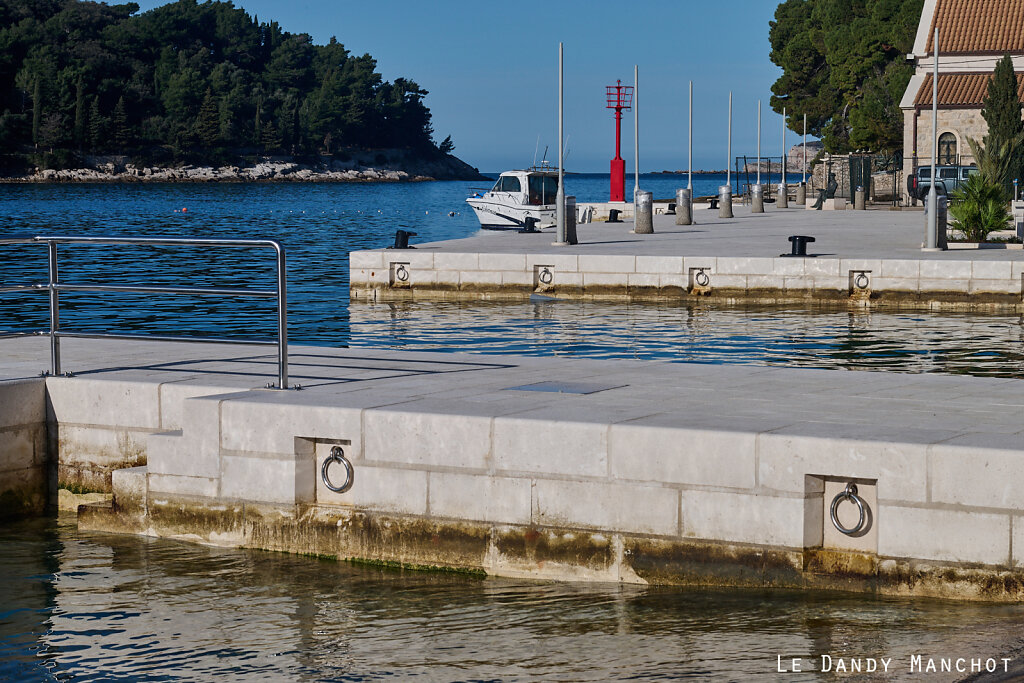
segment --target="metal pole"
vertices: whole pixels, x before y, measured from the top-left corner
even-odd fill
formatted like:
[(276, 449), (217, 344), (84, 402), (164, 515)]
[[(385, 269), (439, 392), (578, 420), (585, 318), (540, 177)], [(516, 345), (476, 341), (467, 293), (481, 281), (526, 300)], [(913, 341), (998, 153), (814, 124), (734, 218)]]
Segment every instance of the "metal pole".
[(803, 116), (803, 165), (802, 182), (806, 184), (807, 157), (806, 143), (807, 129), (806, 116), (806, 112)]
[(932, 120), (933, 132), (931, 166), (931, 180), (928, 198), (928, 206), (927, 230), (925, 246), (926, 250), (937, 250), (938, 235), (936, 176), (937, 148), (937, 92), (938, 70), (939, 31), (936, 26), (934, 31), (933, 46), (933, 93)]
[(727, 158), (727, 185), (731, 186), (731, 174), (732, 152), (731, 144), (732, 130), (732, 92), (730, 91), (729, 95), (728, 118)]
[(49, 296), (50, 318), (51, 370), (52, 376), (59, 376), (61, 372), (61, 362), (59, 330), (59, 295), (57, 287), (59, 277), (58, 273), (57, 252), (57, 242), (49, 241), (48, 246)]
[(635, 176), (634, 201), (639, 188), (639, 155), (638, 110), (638, 66), (634, 64), (634, 97), (633, 101), (634, 119), (635, 155)]
[(556, 245), (567, 245), (564, 202), (565, 198), (564, 186), (563, 127), (563, 45), (560, 41), (559, 45), (558, 90), (558, 185), (556, 193)]
[(288, 343), (287, 318), (286, 258), (283, 247), (276, 245), (277, 261), (278, 335), (279, 388), (283, 390), (288, 389)]
[(761, 102), (759, 99), (758, 104), (757, 129), (757, 184), (761, 185), (761, 108)]
[(782, 172), (782, 183), (787, 184), (787, 179), (786, 175), (788, 155), (786, 149), (786, 108), (784, 107), (782, 115), (782, 166), (781, 170)]
[(693, 94), (692, 79), (689, 82), (689, 122), (688, 127), (689, 131), (688, 138), (688, 183), (687, 188), (692, 190), (692, 126)]

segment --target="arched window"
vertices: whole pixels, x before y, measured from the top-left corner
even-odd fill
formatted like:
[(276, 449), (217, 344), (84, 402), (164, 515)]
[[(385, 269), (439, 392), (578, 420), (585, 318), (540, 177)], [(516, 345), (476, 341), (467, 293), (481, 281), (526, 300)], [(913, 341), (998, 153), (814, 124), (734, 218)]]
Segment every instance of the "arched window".
[(942, 165), (953, 165), (957, 164), (957, 141), (956, 137), (953, 133), (947, 132), (940, 135), (938, 142), (938, 163)]

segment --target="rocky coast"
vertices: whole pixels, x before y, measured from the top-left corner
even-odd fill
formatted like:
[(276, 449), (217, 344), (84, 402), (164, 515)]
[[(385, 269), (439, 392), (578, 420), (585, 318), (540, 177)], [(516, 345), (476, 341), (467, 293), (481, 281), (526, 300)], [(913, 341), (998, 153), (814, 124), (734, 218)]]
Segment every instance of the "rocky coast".
[(30, 168), (26, 173), (0, 177), (0, 182), (19, 183), (190, 182), (261, 182), (265, 181), (302, 182), (386, 182), (448, 180), (476, 180), (481, 178), (479, 171), (452, 155), (428, 159), (402, 155), (381, 155), (375, 160), (355, 158), (308, 163), (299, 163), (288, 158), (268, 158), (251, 164), (218, 166), (190, 164), (171, 166), (151, 166), (133, 163), (128, 157), (88, 157), (81, 168), (54, 169)]

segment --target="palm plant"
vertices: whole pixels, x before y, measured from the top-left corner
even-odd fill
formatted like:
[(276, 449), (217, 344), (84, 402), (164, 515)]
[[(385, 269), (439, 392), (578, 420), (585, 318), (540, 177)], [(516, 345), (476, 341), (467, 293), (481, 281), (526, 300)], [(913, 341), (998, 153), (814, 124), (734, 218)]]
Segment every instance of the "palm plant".
[(968, 241), (985, 241), (991, 232), (1004, 229), (1008, 226), (1012, 217), (1009, 211), (1008, 199), (1001, 185), (991, 181), (982, 173), (974, 174), (950, 195), (951, 202), (948, 211), (953, 217), (952, 227), (960, 231)]
[(968, 137), (967, 141), (975, 158), (980, 174), (987, 182), (1007, 188), (1017, 153), (1024, 145), (1024, 133), (998, 144), (994, 144), (986, 135), (984, 146), (975, 139)]

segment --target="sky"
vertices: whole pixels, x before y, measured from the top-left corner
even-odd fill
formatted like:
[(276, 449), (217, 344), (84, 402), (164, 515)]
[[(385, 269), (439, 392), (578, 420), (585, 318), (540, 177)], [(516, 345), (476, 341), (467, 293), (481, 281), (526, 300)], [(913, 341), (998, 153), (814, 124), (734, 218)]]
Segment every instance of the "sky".
[[(688, 81), (693, 80), (693, 169), (723, 169), (727, 163), (728, 95), (733, 92), (733, 155), (757, 155), (757, 100), (762, 100), (761, 154), (778, 156), (782, 149), (782, 117), (769, 109), (770, 87), (782, 72), (769, 59), (768, 29), (777, 3), (771, 0), (635, 0), (629, 3), (606, 0), (505, 0), (501, 2), (443, 0), (234, 0), (234, 5), (265, 21), (276, 20), (286, 32), (310, 34), (317, 45), (336, 37), (352, 54), (372, 54), (384, 79), (409, 78), (430, 92), (425, 101), (432, 113), (435, 141), (451, 136), (457, 156), (484, 172), (526, 167), (548, 147), (547, 159), (557, 163), (558, 89), (558, 43), (564, 43), (564, 124), (567, 171), (607, 172), (614, 153), (614, 111), (605, 108), (605, 85), (632, 84), (634, 64), (639, 68), (638, 110), (641, 172), (687, 169)], [(623, 114), (622, 154), (629, 174), (634, 169), (633, 113)], [(135, 0), (143, 11), (165, 4), (167, 0)], [(786, 147), (799, 142), (797, 133), (788, 131)]]

